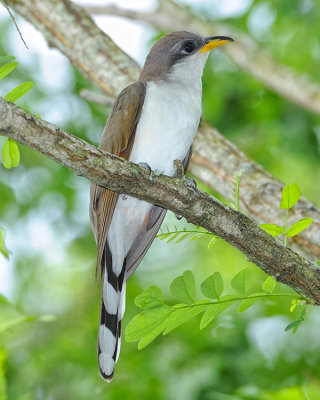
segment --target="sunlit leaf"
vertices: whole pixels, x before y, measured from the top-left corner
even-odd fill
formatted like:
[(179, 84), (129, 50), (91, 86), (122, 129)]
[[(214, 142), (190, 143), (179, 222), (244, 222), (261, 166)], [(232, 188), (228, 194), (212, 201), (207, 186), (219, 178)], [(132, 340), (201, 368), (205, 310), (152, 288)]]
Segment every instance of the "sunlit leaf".
[(8, 259), (9, 257), (9, 251), (6, 246), (5, 243), (5, 232), (1, 227), (0, 230), (0, 253), (2, 253), (4, 257)]
[(182, 235), (176, 240), (176, 243), (179, 243), (186, 239), (190, 234), (191, 233), (186, 233)]
[[(223, 302), (210, 305), (204, 313), (200, 322), (200, 329), (203, 329), (220, 314), (234, 303), (235, 300), (232, 300), (233, 296), (232, 296), (226, 295), (228, 296), (223, 296), (220, 300), (225, 302)], [(230, 301), (226, 300), (230, 299)]]
[(252, 281), (253, 275), (253, 271), (248, 268), (241, 270), (231, 281), (231, 285), (235, 291), (236, 290), (239, 294), (243, 295), (247, 294), (250, 289)]
[(172, 311), (172, 308), (169, 306), (164, 304), (159, 306), (147, 309), (135, 316), (129, 323), (126, 328), (125, 333), (126, 339), (129, 343), (140, 339), (144, 337), (148, 337), (151, 341), (160, 334), (165, 327), (165, 325), (158, 326), (165, 321), (165, 320)]
[(142, 309), (146, 309), (158, 306), (163, 304), (163, 296), (160, 288), (156, 286), (151, 286), (135, 298), (135, 303), (138, 307)]
[(223, 282), (223, 278), (219, 272), (215, 272), (207, 278), (201, 283), (200, 289), (203, 295), (209, 298), (214, 299), (219, 299), (222, 294), (224, 286)]
[(0, 68), (0, 80), (2, 79), (15, 69), (18, 65), (18, 62), (13, 61), (6, 64), (1, 67)]
[(183, 303), (190, 304), (194, 302), (195, 294), (196, 293), (195, 280), (193, 273), (188, 270), (183, 273), (183, 275), (178, 277), (172, 281), (170, 288), (172, 295)]
[(282, 198), (280, 206), (281, 209), (289, 209), (295, 205), (299, 199), (301, 195), (301, 192), (299, 187), (298, 184), (294, 183), (284, 187), (282, 191)]
[(250, 307), (260, 300), (262, 298), (256, 297), (249, 298), (251, 297), (248, 298), (243, 300), (242, 300), (238, 308), (238, 312), (241, 313), (245, 311)]
[(220, 238), (216, 236), (213, 236), (210, 240), (208, 244), (208, 249), (211, 249), (216, 243)]
[(197, 315), (201, 312), (208, 307), (207, 301), (205, 301), (205, 304), (201, 304), (204, 302), (200, 301), (196, 303), (194, 303), (196, 304), (191, 306), (187, 306), (184, 308), (179, 308), (173, 311), (173, 313), (167, 318), (166, 322), (166, 326), (167, 326), (164, 332), (162, 333), (165, 335), (175, 329), (179, 326), (185, 323)]
[(13, 139), (9, 138), (5, 141), (5, 142), (2, 148), (2, 162), (4, 167), (8, 169), (19, 166), (20, 161), (20, 154), (19, 149), (17, 144)]
[(285, 227), (283, 226), (279, 226), (275, 224), (261, 224), (258, 226), (274, 237), (279, 235), (285, 232)]
[(276, 286), (277, 282), (273, 277), (270, 276), (266, 278), (266, 279), (263, 283), (262, 288), (265, 292), (271, 294), (274, 290)]
[(33, 82), (24, 82), (16, 87), (12, 90), (6, 95), (5, 94), (4, 99), (10, 102), (14, 102), (25, 95), (27, 93), (31, 90), (33, 86)]
[(181, 232), (178, 232), (171, 234), (168, 240), (167, 239), (167, 243), (171, 242), (172, 241), (178, 237), (180, 233)]
[(191, 239), (190, 237), (190, 242), (193, 241), (194, 241), (200, 238), (202, 235), (200, 232), (199, 234), (195, 234)]
[(14, 60), (15, 60), (16, 57), (14, 56), (3, 56), (1, 57), (0, 58), (0, 67), (1, 67), (6, 64)]
[(307, 228), (312, 222), (313, 221), (312, 218), (308, 218), (306, 219), (302, 219), (293, 224), (288, 230), (287, 235), (289, 237), (295, 236)]

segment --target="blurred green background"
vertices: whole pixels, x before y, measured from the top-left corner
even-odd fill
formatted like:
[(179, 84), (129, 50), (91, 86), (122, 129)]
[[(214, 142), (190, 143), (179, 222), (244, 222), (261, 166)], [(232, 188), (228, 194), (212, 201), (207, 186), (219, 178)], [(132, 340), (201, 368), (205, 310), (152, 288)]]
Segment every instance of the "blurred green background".
[[(121, 355), (112, 384), (103, 383), (99, 375), (96, 356), (96, 342), (100, 303), (100, 284), (95, 282), (95, 266), (96, 248), (89, 224), (88, 210), (89, 182), (50, 160), (20, 145), (22, 164), (12, 171), (0, 167), (0, 226), (6, 230), (6, 241), (11, 253), (9, 262), (0, 253), (0, 293), (9, 298), (19, 311), (28, 315), (55, 315), (53, 322), (30, 322), (17, 325), (0, 333), (0, 399), (27, 400), (87, 399), (246, 400), (320, 400), (320, 312), (316, 309), (310, 310), (305, 321), (296, 334), (284, 332), (284, 328), (295, 316), (290, 313), (288, 300), (257, 304), (242, 315), (232, 308), (206, 329), (199, 331), (199, 317), (166, 336), (162, 336), (140, 352), (135, 343), (122, 343)], [(319, 117), (288, 102), (269, 90), (248, 74), (240, 70), (218, 50), (211, 56), (204, 73), (203, 116), (247, 154), (285, 183), (297, 182), (305, 196), (320, 208), (320, 167), (319, 163), (320, 135)], [(49, 51), (28, 24), (17, 18), (31, 51), (25, 51), (9, 17), (3, 11), (0, 15), (0, 55), (16, 55), (21, 65), (0, 84), (0, 92), (2, 96), (19, 83), (32, 79), (36, 87), (17, 104), (92, 143), (98, 143), (108, 112), (105, 108), (85, 101), (78, 95), (81, 88), (93, 88), (57, 51)], [(200, 13), (227, 22), (253, 37), (281, 63), (319, 80), (320, 48), (320, 2), (315, 0), (290, 0), (276, 1), (245, 0), (231, 3), (229, 9), (216, 1), (188, 2)], [(209, 251), (206, 239), (178, 244), (166, 244), (157, 239), (127, 286), (127, 307), (123, 327), (138, 311), (133, 300), (142, 290), (153, 284), (160, 286), (170, 303), (169, 285), (173, 279), (187, 269), (194, 270), (198, 284), (213, 271), (220, 271), (227, 281), (248, 264), (244, 256), (221, 240)], [(144, 26), (146, 40), (141, 41), (139, 61), (143, 59), (158, 32)], [(169, 212), (163, 226), (186, 226), (186, 220), (179, 221)], [(252, 264), (257, 281), (266, 275)], [(0, 316), (0, 327), (5, 321), (5, 315)]]

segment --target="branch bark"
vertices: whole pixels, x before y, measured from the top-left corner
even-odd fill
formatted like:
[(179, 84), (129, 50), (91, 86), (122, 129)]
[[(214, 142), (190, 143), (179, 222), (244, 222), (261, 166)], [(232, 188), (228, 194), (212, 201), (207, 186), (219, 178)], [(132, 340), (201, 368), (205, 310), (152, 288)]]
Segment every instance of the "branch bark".
[(121, 193), (127, 194), (171, 210), (176, 213), (185, 217), (188, 221), (207, 229), (222, 238), (241, 251), (251, 261), (278, 280), (290, 286), (302, 294), (310, 298), (316, 304), (320, 304), (320, 270), (316, 264), (295, 253), (280, 242), (259, 228), (256, 224), (243, 214), (239, 213), (217, 201), (207, 194), (193, 187), (185, 178), (180, 176), (172, 178), (164, 175), (150, 177), (149, 173), (146, 169), (120, 158), (102, 151), (80, 139), (47, 122), (41, 120), (10, 103), (0, 98), (0, 133), (10, 137), (69, 168), (78, 175), (83, 176), (99, 185)]
[[(38, 28), (50, 45), (57, 48), (68, 57), (71, 62), (90, 80), (109, 96), (115, 97), (123, 87), (131, 83), (137, 78), (140, 69), (136, 63), (124, 53), (97, 27), (89, 16), (78, 6), (67, 0), (7, 0), (8, 4)], [(259, 223), (280, 223), (283, 219), (283, 212), (279, 209), (280, 195), (283, 185), (266, 172), (256, 163), (249, 159), (215, 129), (202, 122), (194, 144), (194, 151), (190, 166), (191, 172), (197, 177), (223, 196), (228, 197), (230, 193), (230, 183), (236, 171), (242, 170), (243, 174), (240, 197), (242, 210)], [(295, 209), (291, 216), (296, 220), (309, 217), (313, 217), (313, 224), (298, 237), (293, 239), (294, 248), (311, 259), (316, 260), (320, 258), (320, 212), (309, 202), (303, 199)], [(189, 16), (185, 23), (184, 27), (197, 30)], [(193, 16), (195, 22), (199, 29), (199, 21)], [(172, 3), (167, 0), (165, 4)]]
[(198, 32), (206, 36), (226, 34), (235, 38), (236, 42), (232, 46), (228, 46), (222, 49), (229, 57), (232, 61), (257, 79), (264, 85), (288, 100), (308, 110), (320, 115), (320, 84), (316, 82), (306, 75), (302, 76), (298, 74), (290, 68), (279, 63), (273, 59), (272, 55), (262, 50), (260, 46), (250, 37), (232, 27), (231, 25), (220, 23), (216, 21), (203, 20), (192, 13), (189, 8), (181, 6), (170, 0), (160, 0), (158, 9), (153, 12), (148, 13), (135, 11), (113, 6), (101, 6), (87, 5), (83, 6), (86, 11), (91, 14), (107, 14), (146, 22), (158, 28), (171, 31), (173, 26), (175, 30), (183, 30), (187, 28), (192, 31)]

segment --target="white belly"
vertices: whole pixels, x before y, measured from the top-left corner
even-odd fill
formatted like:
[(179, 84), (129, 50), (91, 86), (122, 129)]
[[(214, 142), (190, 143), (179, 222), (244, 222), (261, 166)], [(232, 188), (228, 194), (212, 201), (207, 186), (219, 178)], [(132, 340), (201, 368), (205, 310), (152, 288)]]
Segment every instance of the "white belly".
[[(201, 84), (197, 91), (194, 86), (189, 89), (176, 84), (156, 83), (147, 83), (146, 96), (139, 123), (137, 127), (134, 143), (131, 154), (130, 161), (137, 163), (147, 163), (151, 168), (170, 176), (174, 175), (174, 168), (173, 161), (178, 159), (183, 161), (192, 143), (197, 130), (201, 114)], [(125, 199), (119, 196), (109, 230), (108, 241), (113, 258), (113, 269), (116, 274), (120, 274), (124, 259), (132, 245), (145, 219), (153, 205), (129, 196)]]
[(195, 92), (194, 87), (190, 88), (175, 84), (157, 83), (148, 83), (145, 102), (136, 133), (130, 160), (136, 163), (142, 162), (146, 163), (154, 170), (158, 170), (168, 175), (173, 175), (174, 172), (173, 161), (177, 159), (183, 160), (187, 153), (192, 143), (197, 130), (201, 114), (201, 87)]

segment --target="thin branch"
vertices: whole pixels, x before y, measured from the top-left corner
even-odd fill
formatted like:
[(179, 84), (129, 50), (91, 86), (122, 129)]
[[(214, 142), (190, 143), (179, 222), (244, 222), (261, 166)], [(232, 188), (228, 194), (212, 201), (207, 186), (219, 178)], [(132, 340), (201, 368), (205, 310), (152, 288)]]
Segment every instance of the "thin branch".
[(11, 11), (9, 7), (7, 5), (4, 0), (0, 0), (3, 5), (6, 9), (10, 16), (19, 34), (22, 41), (27, 49), (29, 49), (26, 43), (18, 26), (14, 16)]
[(211, 196), (195, 188), (183, 177), (172, 178), (164, 175), (155, 176), (150, 180), (150, 172), (137, 165), (115, 156), (102, 151), (82, 140), (48, 123), (41, 120), (10, 103), (0, 98), (0, 133), (9, 137), (49, 157), (72, 170), (78, 175), (83, 176), (99, 185), (121, 193), (127, 194), (171, 210), (176, 213), (185, 217), (189, 221), (210, 231), (225, 240), (245, 254), (248, 260), (253, 262), (269, 274), (313, 300), (316, 304), (320, 304), (320, 270), (317, 265), (295, 253), (261, 229), (245, 215), (241, 214), (217, 201)]
[(111, 97), (97, 93), (87, 89), (82, 89), (80, 92), (80, 96), (87, 100), (88, 101), (98, 104), (108, 107), (112, 107), (114, 103), (115, 99)]
[(290, 68), (279, 63), (273, 59), (272, 55), (261, 49), (261, 45), (259, 45), (250, 37), (235, 29), (230, 25), (217, 22), (207, 21), (191, 13), (190, 9), (177, 4), (170, 0), (162, 0), (158, 9), (153, 12), (148, 13), (135, 11), (113, 6), (98, 6), (88, 5), (84, 6), (87, 12), (91, 14), (107, 14), (146, 22), (158, 28), (171, 31), (174, 26), (174, 30), (185, 29), (191, 30), (204, 34), (202, 35), (227, 34), (235, 38), (236, 42), (231, 46), (227, 46), (222, 49), (236, 65), (248, 72), (270, 89), (279, 94), (288, 100), (308, 110), (320, 115), (320, 84), (309, 77), (305, 75), (300, 75)]

